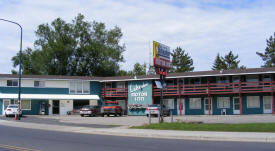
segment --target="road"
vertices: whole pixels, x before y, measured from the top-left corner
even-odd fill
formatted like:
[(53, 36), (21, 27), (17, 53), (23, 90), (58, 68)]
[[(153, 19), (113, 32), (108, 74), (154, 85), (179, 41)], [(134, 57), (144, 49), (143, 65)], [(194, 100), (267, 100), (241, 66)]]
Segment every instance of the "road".
[(275, 144), (267, 143), (256, 143), (234, 142), (225, 142), (203, 141), (180, 140), (166, 139), (141, 138), (116, 136), (98, 135), (59, 132), (29, 129), (9, 127), (5, 126), (0, 126), (0, 151), (12, 151), (16, 150), (35, 151), (80, 151), (84, 150), (103, 151), (166, 151), (173, 150), (196, 151), (241, 151), (267, 151), (274, 150)]

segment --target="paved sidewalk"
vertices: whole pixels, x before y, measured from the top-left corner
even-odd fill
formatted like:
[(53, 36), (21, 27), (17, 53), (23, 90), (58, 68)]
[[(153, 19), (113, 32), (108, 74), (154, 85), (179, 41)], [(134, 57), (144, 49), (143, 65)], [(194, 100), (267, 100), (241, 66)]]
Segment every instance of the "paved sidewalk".
[(10, 126), (23, 128), (27, 128), (44, 130), (57, 131), (66, 132), (83, 133), (88, 134), (111, 135), (123, 136), (138, 137), (162, 138), (171, 139), (182, 139), (195, 140), (228, 141), (234, 141), (257, 142), (264, 142), (275, 143), (275, 133), (255, 133), (241, 132), (243, 133), (237, 132), (215, 132), (193, 131), (182, 131), (160, 130), (152, 130), (134, 129), (130, 129), (129, 130), (127, 126), (123, 126), (114, 128), (93, 128), (83, 127), (65, 126), (45, 124), (30, 123), (14, 121), (0, 120), (0, 124), (6, 126)]

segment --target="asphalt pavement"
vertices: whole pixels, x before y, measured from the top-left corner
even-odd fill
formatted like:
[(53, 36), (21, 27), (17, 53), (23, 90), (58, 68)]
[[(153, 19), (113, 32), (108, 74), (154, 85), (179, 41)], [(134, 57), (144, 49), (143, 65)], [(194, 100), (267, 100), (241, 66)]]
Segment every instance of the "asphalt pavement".
[[(106, 124), (84, 123), (67, 122), (63, 122), (59, 119), (51, 118), (42, 118), (38, 116), (24, 116), (20, 118), (22, 119), (15, 122), (24, 122), (31, 123), (44, 124), (55, 125), (64, 126), (81, 127), (98, 128), (111, 128), (119, 126), (117, 125), (106, 125)], [(10, 117), (0, 116), (0, 120), (12, 121), (16, 121), (14, 119), (14, 117)]]
[[(18, 148), (22, 150), (29, 151), (77, 151), (87, 150), (100, 151), (167, 151), (171, 150), (194, 151), (239, 151), (269, 151), (274, 150), (275, 144), (269, 143), (259, 143), (239, 142), (205, 141), (184, 140), (172, 139), (162, 139), (150, 138), (132, 137), (116, 136), (85, 134), (65, 132), (50, 131), (33, 129), (29, 129), (4, 126), (0, 126), (0, 150), (7, 151), (13, 150), (10, 148)], [(9, 148), (2, 147), (3, 145), (11, 147)]]

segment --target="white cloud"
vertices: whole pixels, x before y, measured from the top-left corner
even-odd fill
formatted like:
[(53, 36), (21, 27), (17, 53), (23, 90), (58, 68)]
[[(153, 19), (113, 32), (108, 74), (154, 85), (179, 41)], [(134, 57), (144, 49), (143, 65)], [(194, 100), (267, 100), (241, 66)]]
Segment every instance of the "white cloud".
[[(166, 0), (158, 1), (141, 0), (137, 1), (118, 0), (61, 0), (57, 1), (53, 0), (42, 1), (28, 0), (0, 3), (0, 17), (17, 21), (23, 25), (24, 31), (24, 36), (23, 47), (33, 47), (33, 42), (35, 38), (34, 32), (39, 24), (48, 23), (58, 17), (70, 22), (78, 13), (82, 13), (90, 21), (94, 20), (106, 23), (108, 28), (112, 28), (117, 25), (122, 29), (124, 35), (122, 41), (126, 46), (126, 51), (124, 55), (126, 62), (122, 64), (122, 68), (130, 70), (135, 62), (148, 63), (149, 57), (149, 46), (148, 42), (154, 40), (161, 42), (174, 48), (180, 46), (188, 52), (194, 60), (195, 70), (210, 70), (213, 62), (217, 53), (224, 55), (230, 50), (238, 54), (241, 60), (241, 64), (250, 67), (259, 67), (263, 64), (260, 58), (256, 55), (255, 51), (264, 51), (266, 44), (266, 39), (275, 32), (274, 28), (275, 20), (275, 4), (268, 1), (255, 1), (251, 2), (234, 0), (235, 1), (206, 0), (194, 1), (190, 0), (184, 1), (170, 1)], [(18, 27), (6, 23), (0, 22), (0, 50), (3, 55), (1, 65), (7, 68), (0, 68), (0, 73), (9, 73), (12, 67), (10, 58), (15, 55), (18, 50), (19, 44)]]

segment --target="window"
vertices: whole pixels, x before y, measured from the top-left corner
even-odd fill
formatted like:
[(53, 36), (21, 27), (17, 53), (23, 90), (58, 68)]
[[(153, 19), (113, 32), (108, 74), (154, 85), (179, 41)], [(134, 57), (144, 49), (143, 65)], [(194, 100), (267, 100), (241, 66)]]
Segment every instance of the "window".
[(246, 77), (247, 80), (245, 81), (250, 82), (258, 82), (259, 80), (258, 81), (258, 76), (256, 75), (248, 75), (246, 76), (247, 78)]
[(45, 81), (34, 81), (34, 87), (45, 87)]
[(247, 96), (247, 108), (260, 108), (260, 101), (259, 96)]
[[(21, 100), (21, 109), (24, 110), (31, 110), (31, 101), (29, 100)], [(18, 104), (18, 100), (13, 101), (16, 103), (14, 104)]]
[(224, 77), (216, 77), (218, 78), (217, 83), (228, 83), (229, 81), (227, 77), (223, 76)]
[(228, 97), (219, 97), (217, 98), (218, 102), (217, 104), (218, 106), (216, 107), (221, 108), (230, 108), (230, 98)]
[(70, 94), (89, 94), (90, 90), (90, 86), (88, 81), (71, 81), (70, 84)]
[(262, 81), (268, 81), (268, 83), (271, 79), (271, 76), (269, 75), (263, 75), (263, 77)]
[(189, 108), (192, 109), (201, 109), (201, 98), (190, 98), (189, 104)]
[(117, 82), (117, 88), (125, 88), (125, 82)]
[(191, 79), (190, 80), (190, 84), (200, 84), (200, 78), (193, 78)]
[(18, 80), (7, 80), (7, 86), (18, 86)]

